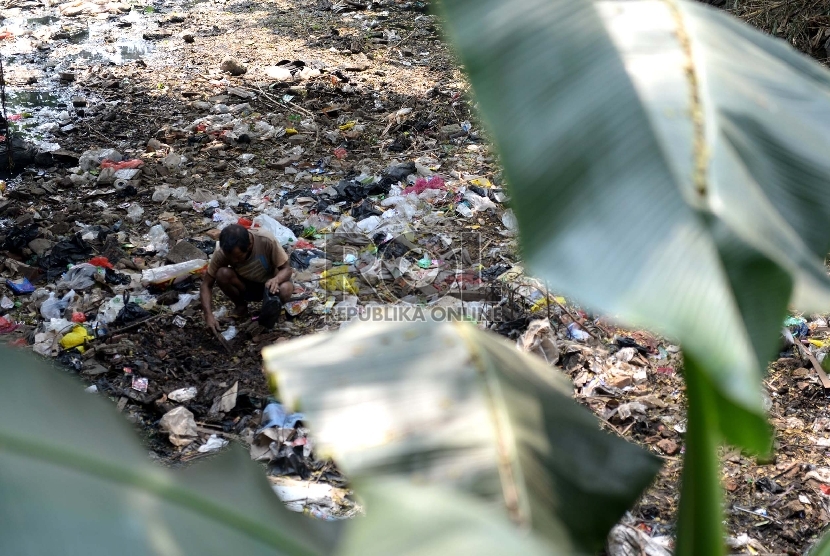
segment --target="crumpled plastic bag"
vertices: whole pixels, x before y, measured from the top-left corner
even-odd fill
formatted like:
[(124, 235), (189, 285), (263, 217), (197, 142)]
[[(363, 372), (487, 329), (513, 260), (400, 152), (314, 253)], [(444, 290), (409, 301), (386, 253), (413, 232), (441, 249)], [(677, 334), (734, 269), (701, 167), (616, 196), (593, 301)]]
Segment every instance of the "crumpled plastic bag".
[(297, 316), (308, 308), (310, 302), (309, 299), (305, 299), (301, 300), (291, 301), (284, 304), (284, 306), (286, 313), (292, 316)]
[(362, 232), (368, 234), (374, 231), (381, 225), (382, 221), (381, 216), (370, 216), (357, 222), (357, 228)]
[(156, 187), (151, 199), (155, 202), (166, 202), (171, 196), (177, 200), (186, 201), (190, 199), (190, 195), (188, 192), (187, 187), (183, 186), (176, 188), (172, 188), (166, 185)]
[(66, 350), (76, 348), (82, 353), (83, 353), (85, 349), (83, 345), (88, 341), (95, 338), (82, 326), (76, 326), (72, 331), (62, 337), (59, 343), (62, 348)]
[(411, 221), (422, 212), (418, 207), (419, 203), (418, 197), (413, 193), (406, 195), (391, 196), (385, 199), (380, 204), (385, 207), (394, 207), (383, 213), (383, 218), (387, 219), (390, 218), (401, 217), (408, 221)]
[(5, 250), (13, 251), (19, 253), (33, 240), (39, 235), (39, 228), (37, 224), (31, 224), (23, 227), (13, 227), (7, 234), (2, 247)]
[(113, 323), (117, 326), (122, 326), (143, 318), (149, 317), (150, 313), (134, 302), (127, 302), (119, 312)]
[(145, 237), (148, 242), (147, 249), (154, 251), (162, 256), (167, 254), (169, 247), (169, 238), (162, 225), (158, 224), (151, 227)]
[(180, 295), (177, 302), (169, 306), (169, 309), (174, 313), (180, 312), (186, 308), (198, 295), (185, 293)]
[(106, 272), (104, 268), (88, 263), (82, 263), (74, 266), (65, 273), (56, 286), (60, 289), (64, 289), (69, 288), (75, 290), (84, 290), (94, 285), (97, 281), (103, 283), (105, 282)]
[(358, 226), (356, 221), (352, 217), (346, 216), (342, 218), (340, 224), (328, 238), (326, 244), (326, 249), (331, 250), (338, 246), (342, 245), (365, 246), (371, 244), (371, 240), (363, 230)]
[(169, 439), (172, 444), (179, 447), (186, 446), (193, 442), (197, 437), (197, 426), (193, 414), (184, 407), (180, 406), (168, 412), (161, 418), (159, 424), (162, 431), (169, 433)]
[(79, 158), (79, 167), (85, 171), (95, 170), (105, 160), (116, 163), (123, 160), (123, 156), (117, 151), (113, 149), (92, 149), (84, 152)]
[(559, 350), (556, 341), (556, 337), (548, 319), (539, 319), (531, 322), (528, 327), (527, 331), (517, 339), (517, 348), (521, 351), (533, 353), (545, 359), (548, 364), (555, 364), (559, 358)]
[(61, 298), (57, 298), (54, 292), (50, 293), (48, 298), (44, 300), (40, 308), (40, 313), (44, 319), (60, 319), (62, 316), (64, 311), (75, 297), (75, 291), (73, 289)]
[(258, 323), (265, 328), (271, 328), (278, 322), (283, 306), (282, 302), (278, 294), (271, 294), (266, 288), (264, 295)]
[(198, 452), (203, 453), (219, 450), (225, 446), (229, 443), (229, 441), (221, 438), (214, 434), (209, 437), (209, 439), (203, 445), (198, 448)]
[(215, 209), (213, 213), (212, 220), (217, 223), (217, 228), (221, 230), (229, 225), (238, 223), (239, 217), (233, 210), (229, 208), (223, 209)]
[(93, 251), (92, 247), (82, 238), (82, 234), (79, 233), (74, 235), (69, 239), (58, 242), (52, 249), (48, 255), (40, 258), (38, 263), (40, 267), (46, 270), (46, 278), (48, 282), (51, 282), (64, 273), (69, 264), (77, 264), (88, 260)]
[(5, 317), (0, 317), (0, 334), (7, 334), (12, 332), (17, 329), (19, 325), (13, 321), (10, 320)]
[(607, 546), (609, 556), (670, 556), (671, 552), (667, 546), (671, 539), (667, 537), (654, 538), (639, 529), (623, 524), (618, 524), (611, 531), (608, 536)]
[(483, 197), (469, 190), (464, 193), (464, 198), (470, 206), (474, 212), (484, 211), (490, 209), (495, 209), (498, 207), (487, 197)]
[(304, 414), (300, 413), (288, 413), (285, 409), (283, 405), (277, 402), (272, 402), (266, 406), (262, 413), (262, 424), (256, 433), (259, 433), (268, 428), (274, 427), (281, 428), (292, 428), (296, 427), (298, 423), (302, 422), (305, 418)]
[(55, 340), (58, 333), (52, 330), (47, 330), (49, 331), (34, 334), (34, 344), (32, 348), (34, 352), (45, 357), (54, 357), (56, 354)]
[(422, 178), (417, 178), (415, 184), (407, 187), (403, 190), (403, 194), (407, 195), (410, 193), (414, 193), (418, 195), (428, 190), (446, 190), (446, 185), (442, 177), (435, 175), (437, 176), (432, 176), (428, 179)]
[(297, 241), (296, 235), (288, 228), (280, 223), (276, 220), (268, 215), (263, 214), (253, 218), (253, 223), (254, 227), (260, 228), (271, 233), (281, 245), (285, 246), (293, 243)]

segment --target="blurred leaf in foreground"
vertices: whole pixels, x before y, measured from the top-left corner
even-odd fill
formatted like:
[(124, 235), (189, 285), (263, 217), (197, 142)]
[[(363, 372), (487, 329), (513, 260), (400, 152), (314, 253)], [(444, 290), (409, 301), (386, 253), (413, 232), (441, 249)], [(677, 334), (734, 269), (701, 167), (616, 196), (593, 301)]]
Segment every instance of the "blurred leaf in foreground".
[(638, 447), (600, 431), (595, 418), (571, 399), (571, 386), (558, 371), (537, 358), (523, 354), (506, 341), (466, 323), (356, 323), (335, 334), (319, 334), (264, 349), (265, 367), (283, 402), (307, 414), (318, 449), (333, 457), (353, 479), (409, 478), (416, 482), (448, 486), (490, 501), (520, 525), (528, 527), (563, 551), (592, 553), (602, 547), (609, 530), (652, 479), (658, 467), (656, 459)]

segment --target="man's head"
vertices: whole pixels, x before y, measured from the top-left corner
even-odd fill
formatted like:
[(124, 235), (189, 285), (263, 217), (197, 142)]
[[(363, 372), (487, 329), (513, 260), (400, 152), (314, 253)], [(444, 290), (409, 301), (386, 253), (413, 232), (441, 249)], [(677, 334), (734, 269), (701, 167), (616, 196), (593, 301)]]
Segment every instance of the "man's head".
[(247, 229), (240, 225), (236, 224), (232, 224), (223, 229), (219, 238), (220, 247), (230, 260), (232, 265), (237, 265), (247, 260), (251, 253), (253, 245), (250, 235)]

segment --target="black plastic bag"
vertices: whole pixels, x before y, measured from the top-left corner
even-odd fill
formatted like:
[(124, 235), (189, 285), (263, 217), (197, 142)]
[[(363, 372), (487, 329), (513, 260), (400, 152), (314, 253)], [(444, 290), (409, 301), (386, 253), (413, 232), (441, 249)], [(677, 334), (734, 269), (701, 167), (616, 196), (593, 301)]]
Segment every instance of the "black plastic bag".
[(304, 270), (309, 267), (311, 259), (316, 258), (325, 258), (326, 254), (322, 251), (317, 249), (295, 249), (290, 256), (290, 266), (298, 270)]
[(116, 271), (110, 268), (105, 268), (105, 279), (106, 283), (116, 285), (128, 285), (131, 281), (130, 277), (124, 274), (116, 272)]
[(648, 349), (638, 344), (633, 338), (624, 336), (616, 338), (616, 344), (621, 348), (632, 347), (636, 349), (639, 353), (644, 354), (648, 354)]
[(92, 247), (80, 237), (80, 234), (75, 234), (72, 238), (60, 242), (56, 244), (48, 255), (39, 259), (39, 266), (45, 270), (47, 281), (51, 282), (55, 280), (65, 272), (69, 264), (74, 264), (85, 261), (89, 259), (93, 251)]
[(282, 309), (283, 304), (278, 294), (271, 294), (266, 287), (263, 299), (262, 306), (258, 322), (262, 326), (270, 329), (278, 322)]
[(33, 240), (38, 236), (39, 230), (37, 224), (29, 224), (31, 225), (20, 227), (15, 226), (8, 234), (2, 246), (4, 250), (8, 250), (14, 252), (19, 253)]
[(127, 302), (119, 312), (116, 318), (113, 322), (114, 325), (119, 326), (123, 326), (131, 323), (137, 320), (149, 317), (150, 313), (134, 302)]
[(371, 203), (365, 201), (365, 200), (352, 208), (351, 212), (351, 216), (358, 220), (362, 220), (369, 217), (374, 216), (379, 216), (383, 213), (373, 207)]

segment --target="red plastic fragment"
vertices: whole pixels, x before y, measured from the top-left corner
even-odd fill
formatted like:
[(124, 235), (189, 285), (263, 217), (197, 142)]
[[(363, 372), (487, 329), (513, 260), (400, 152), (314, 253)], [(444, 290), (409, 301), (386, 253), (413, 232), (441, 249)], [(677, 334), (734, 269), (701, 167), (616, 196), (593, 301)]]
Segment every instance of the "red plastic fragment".
[(95, 266), (102, 267), (110, 269), (113, 269), (113, 266), (107, 258), (102, 256), (98, 256), (91, 259), (88, 263)]
[(144, 164), (143, 160), (138, 159), (134, 159), (117, 162), (107, 159), (106, 159), (101, 162), (101, 168), (111, 168), (115, 170), (130, 169), (134, 169), (138, 168)]

